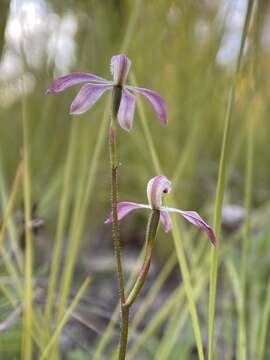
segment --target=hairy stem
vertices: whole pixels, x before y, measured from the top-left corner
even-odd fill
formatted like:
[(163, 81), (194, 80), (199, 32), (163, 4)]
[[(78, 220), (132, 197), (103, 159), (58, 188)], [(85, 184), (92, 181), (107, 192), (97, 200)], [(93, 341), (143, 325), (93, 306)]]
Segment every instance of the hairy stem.
[[(116, 142), (110, 142), (111, 162), (111, 202), (113, 217), (113, 222), (112, 226), (113, 230), (113, 236), (114, 248), (116, 264), (116, 269), (118, 281), (119, 291), (121, 303), (125, 303), (124, 281), (124, 277), (122, 268), (121, 253), (120, 237), (119, 228), (117, 206), (118, 197), (117, 176), (117, 167), (116, 160), (117, 162), (116, 149)], [(116, 139), (115, 129), (112, 123), (110, 131), (110, 139)]]
[(119, 348), (118, 359), (121, 360), (125, 360), (127, 344), (128, 337), (129, 317), (129, 311), (130, 307), (126, 306), (125, 304), (121, 304), (121, 331), (119, 344)]
[(118, 282), (119, 294), (121, 305), (121, 330), (119, 344), (119, 359), (125, 359), (128, 330), (129, 311), (124, 305), (125, 301), (124, 276), (122, 268), (120, 234), (119, 228), (117, 204), (118, 200), (118, 190), (117, 179), (118, 171), (117, 148), (117, 115), (121, 101), (122, 89), (119, 85), (113, 88), (112, 99), (111, 122), (109, 136), (110, 157), (111, 167), (111, 204), (113, 217), (113, 221), (112, 225), (114, 249), (116, 266), (116, 270)]

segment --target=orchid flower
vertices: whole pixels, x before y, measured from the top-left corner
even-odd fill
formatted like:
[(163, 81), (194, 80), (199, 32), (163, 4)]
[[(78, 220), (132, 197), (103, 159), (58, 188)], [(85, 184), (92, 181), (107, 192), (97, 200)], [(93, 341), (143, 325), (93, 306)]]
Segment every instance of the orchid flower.
[(124, 130), (129, 131), (132, 129), (135, 109), (136, 98), (131, 92), (139, 93), (146, 97), (154, 109), (155, 113), (162, 123), (167, 124), (167, 107), (162, 97), (157, 93), (151, 90), (143, 88), (127, 85), (125, 84), (131, 64), (131, 62), (127, 56), (122, 54), (111, 57), (111, 71), (113, 78), (113, 82), (93, 74), (84, 72), (74, 72), (58, 78), (52, 84), (47, 90), (47, 94), (56, 93), (61, 92), (74, 85), (82, 83), (87, 83), (81, 89), (73, 101), (70, 108), (70, 114), (82, 114), (92, 107), (106, 91), (111, 90), (116, 87), (121, 89), (121, 100), (119, 110), (117, 115), (119, 124)]
[[(188, 221), (202, 230), (206, 232), (212, 244), (215, 245), (216, 243), (216, 238), (214, 233), (210, 226), (203, 220), (197, 212), (193, 211), (186, 211), (174, 208), (166, 207), (162, 206), (162, 197), (163, 193), (169, 193), (171, 190), (171, 182), (164, 176), (157, 176), (148, 181), (147, 189), (148, 205), (131, 202), (119, 202), (117, 206), (118, 206), (118, 218), (119, 222), (122, 219), (134, 210), (143, 208), (150, 209), (155, 209), (160, 211), (160, 218), (166, 232), (170, 231), (172, 226), (171, 221), (169, 214), (171, 212), (179, 214), (183, 217)], [(111, 213), (105, 223), (112, 223), (112, 213)]]

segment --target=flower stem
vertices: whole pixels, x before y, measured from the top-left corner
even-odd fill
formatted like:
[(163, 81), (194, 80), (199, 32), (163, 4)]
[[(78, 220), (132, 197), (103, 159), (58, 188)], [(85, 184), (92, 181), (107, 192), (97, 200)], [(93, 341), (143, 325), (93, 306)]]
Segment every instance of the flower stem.
[(145, 282), (150, 266), (152, 254), (153, 244), (156, 237), (160, 216), (160, 210), (153, 210), (149, 218), (147, 228), (146, 235), (145, 254), (143, 263), (138, 275), (137, 279), (124, 304), (121, 304), (122, 317), (121, 332), (119, 354), (119, 360), (124, 360), (125, 357), (128, 335), (129, 310), (139, 294), (141, 289)]
[(153, 209), (149, 218), (148, 223), (146, 235), (145, 254), (143, 264), (140, 271), (137, 279), (134, 285), (127, 298), (125, 305), (129, 307), (133, 304), (139, 294), (142, 287), (146, 279), (150, 266), (152, 254), (153, 244), (156, 237), (160, 216), (160, 211), (155, 209), (154, 211)]
[(114, 120), (112, 119), (110, 130), (110, 144), (111, 166), (111, 202), (113, 217), (113, 222), (112, 226), (113, 230), (113, 238), (117, 273), (119, 290), (121, 303), (125, 303), (124, 282), (124, 277), (122, 268), (121, 255), (120, 235), (119, 231), (118, 214), (117, 208), (118, 194), (117, 177), (118, 167), (117, 163), (116, 140), (116, 126)]
[(118, 197), (118, 190), (117, 179), (118, 171), (117, 148), (117, 115), (120, 104), (122, 92), (122, 88), (118, 86), (114, 86), (112, 94), (111, 120), (109, 136), (110, 157), (111, 167), (111, 203), (113, 218), (112, 228), (113, 234), (113, 238), (118, 284), (121, 307), (121, 330), (119, 344), (119, 359), (125, 359), (128, 330), (129, 313), (128, 308), (124, 307), (125, 301), (124, 276), (122, 268), (120, 236), (117, 205)]
[(128, 337), (129, 317), (129, 311), (130, 307), (126, 306), (125, 304), (121, 304), (121, 332), (120, 336), (119, 347), (118, 360), (125, 360), (127, 344)]

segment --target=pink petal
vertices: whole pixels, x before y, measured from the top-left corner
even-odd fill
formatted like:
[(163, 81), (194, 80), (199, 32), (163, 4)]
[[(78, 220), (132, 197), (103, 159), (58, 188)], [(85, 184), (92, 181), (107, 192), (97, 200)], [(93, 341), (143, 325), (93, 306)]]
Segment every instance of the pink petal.
[(182, 216), (187, 220), (202, 230), (206, 232), (212, 244), (215, 245), (216, 243), (216, 237), (213, 231), (209, 225), (203, 220), (197, 212), (191, 211), (185, 211), (173, 208), (167, 208), (167, 207), (163, 209), (165, 209), (170, 212), (174, 212), (178, 213)]
[(118, 120), (120, 125), (124, 130), (129, 131), (132, 129), (133, 121), (134, 118), (135, 104), (136, 99), (135, 96), (125, 89), (124, 90), (123, 88), (121, 101), (118, 113)]
[(120, 55), (113, 56), (111, 60), (111, 72), (113, 76), (114, 82), (117, 85), (123, 85), (127, 77), (131, 64), (131, 62), (127, 56), (123, 54), (118, 54)]
[(46, 94), (57, 93), (63, 91), (72, 86), (83, 82), (90, 82), (109, 83), (108, 81), (96, 75), (88, 73), (82, 72), (74, 72), (58, 78), (58, 79), (54, 80), (52, 84), (47, 90)]
[(161, 210), (160, 213), (160, 219), (164, 227), (165, 231), (165, 232), (169, 232), (171, 230), (172, 226), (170, 217), (168, 213), (169, 212), (165, 210)]
[(160, 208), (162, 204), (162, 195), (165, 193), (169, 193), (171, 190), (171, 183), (166, 177), (161, 175), (162, 176), (157, 176), (153, 178), (148, 182), (147, 189), (147, 195), (149, 204), (152, 208), (156, 209), (160, 209)]
[(70, 114), (79, 114), (83, 113), (93, 106), (96, 102), (103, 94), (106, 91), (112, 88), (112, 85), (100, 84), (92, 84), (90, 83), (83, 86), (72, 103), (70, 109)]
[(131, 89), (141, 94), (147, 98), (152, 106), (156, 114), (163, 124), (164, 122), (165, 126), (168, 122), (167, 111), (167, 107), (165, 102), (161, 96), (157, 93), (151, 90), (143, 88), (135, 87), (128, 87)]
[[(129, 214), (131, 212), (134, 210), (141, 208), (150, 208), (150, 206), (145, 205), (132, 202), (120, 202), (117, 204), (118, 214), (118, 219), (119, 221)], [(113, 220), (112, 211), (109, 216), (106, 220), (105, 223), (112, 223)]]

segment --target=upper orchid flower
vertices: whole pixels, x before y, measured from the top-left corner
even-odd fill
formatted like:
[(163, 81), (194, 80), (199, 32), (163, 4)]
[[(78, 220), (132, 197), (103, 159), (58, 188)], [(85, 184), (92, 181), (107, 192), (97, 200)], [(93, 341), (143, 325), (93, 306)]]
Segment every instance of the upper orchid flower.
[[(171, 220), (168, 212), (174, 212), (179, 214), (187, 220), (196, 226), (200, 229), (206, 232), (212, 244), (215, 245), (216, 243), (216, 238), (214, 233), (210, 226), (203, 220), (197, 212), (191, 211), (184, 211), (179, 209), (166, 207), (162, 206), (162, 197), (163, 193), (169, 193), (171, 190), (171, 182), (164, 176), (156, 176), (149, 181), (147, 187), (147, 193), (148, 201), (149, 205), (141, 204), (133, 202), (118, 202), (118, 220), (120, 220), (130, 213), (132, 211), (139, 208), (156, 209), (160, 211), (160, 219), (164, 226), (166, 232), (171, 231)], [(112, 223), (112, 213), (109, 217), (104, 223)]]
[(72, 103), (70, 109), (70, 114), (80, 114), (85, 112), (93, 106), (96, 102), (107, 90), (112, 90), (114, 86), (122, 89), (122, 90), (120, 107), (117, 116), (120, 126), (129, 132), (132, 128), (135, 108), (135, 96), (130, 91), (139, 93), (145, 96), (152, 106), (158, 118), (165, 124), (167, 124), (167, 107), (162, 97), (157, 93), (148, 89), (138, 87), (125, 85), (125, 83), (131, 64), (131, 62), (127, 56), (121, 54), (112, 57), (111, 62), (111, 71), (113, 78), (113, 82), (93, 74), (82, 72), (74, 72), (58, 78), (52, 84), (47, 90), (47, 94), (55, 93), (63, 91), (72, 86), (81, 83), (86, 82), (87, 84), (82, 87)]

